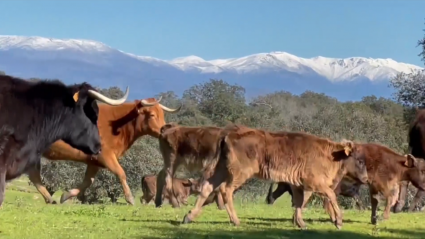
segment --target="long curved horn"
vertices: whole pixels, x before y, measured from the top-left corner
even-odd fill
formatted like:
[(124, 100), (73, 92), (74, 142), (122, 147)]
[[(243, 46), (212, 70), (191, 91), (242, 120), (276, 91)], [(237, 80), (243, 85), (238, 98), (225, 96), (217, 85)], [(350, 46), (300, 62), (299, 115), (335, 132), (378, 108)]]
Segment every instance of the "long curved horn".
[(119, 99), (112, 99), (107, 97), (96, 91), (92, 90), (88, 90), (89, 95), (95, 99), (96, 99), (107, 104), (115, 106), (123, 104), (127, 99), (129, 94), (129, 88), (127, 85), (126, 91), (123, 97)]
[(141, 99), (141, 104), (142, 102), (143, 106), (152, 106), (158, 103), (159, 105), (164, 111), (169, 112), (171, 113), (180, 111), (180, 110), (182, 106), (182, 105), (180, 106), (176, 109), (169, 108), (159, 103), (161, 101), (162, 97), (161, 95), (160, 98), (154, 102), (147, 102), (147, 101), (143, 99), (142, 101)]
[(155, 104), (160, 102), (162, 100), (162, 96), (160, 96), (160, 98), (154, 102), (147, 102), (145, 99), (141, 100), (141, 103), (145, 106), (151, 106), (155, 105)]
[(161, 104), (159, 104), (160, 106), (164, 111), (172, 113), (180, 111), (180, 110), (182, 107), (182, 105), (181, 105), (176, 109), (172, 109), (165, 106)]

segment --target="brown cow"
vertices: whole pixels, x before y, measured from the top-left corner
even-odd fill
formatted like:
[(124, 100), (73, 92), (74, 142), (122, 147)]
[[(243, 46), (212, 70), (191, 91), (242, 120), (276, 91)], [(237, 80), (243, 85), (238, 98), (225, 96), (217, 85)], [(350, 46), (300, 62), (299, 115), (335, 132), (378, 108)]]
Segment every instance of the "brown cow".
[[(365, 210), (365, 207), (362, 202), (360, 198), (360, 188), (361, 184), (357, 182), (353, 182), (344, 178), (343, 178), (334, 190), (336, 196), (352, 197), (354, 199), (359, 210)], [(268, 194), (266, 198), (267, 204), (273, 204), (275, 200), (281, 196), (287, 191), (292, 197), (292, 193), (291, 189), (290, 184), (283, 182), (279, 182), (277, 187), (275, 191), (273, 191), (273, 187), (274, 183), (271, 183)], [(293, 199), (292, 201), (292, 206), (294, 206)]]
[[(191, 178), (187, 179), (173, 178), (173, 190), (179, 204), (178, 206), (179, 208), (180, 204), (187, 205), (187, 200), (190, 195), (195, 195), (199, 194), (198, 180), (193, 179)], [(141, 204), (148, 204), (151, 200), (155, 198), (156, 194), (156, 187), (157, 175), (147, 175), (142, 177), (141, 182), (143, 194), (140, 198)], [(167, 191), (163, 191), (165, 192), (164, 198), (171, 202), (170, 197)]]
[[(425, 159), (425, 110), (421, 109), (422, 110), (417, 110), (415, 119), (413, 120), (408, 133), (410, 153), (415, 157)], [(400, 192), (398, 201), (394, 209), (394, 213), (400, 213), (406, 202), (407, 190), (409, 184), (408, 180), (400, 183)], [(417, 193), (412, 201), (408, 210), (410, 213), (414, 210), (416, 206), (425, 195), (425, 190), (418, 189)]]
[[(156, 207), (161, 207), (163, 198), (160, 196), (163, 189), (167, 190), (169, 195), (175, 195), (172, 193), (173, 177), (176, 171), (180, 166), (184, 166), (189, 172), (202, 172), (202, 178), (208, 178), (212, 173), (218, 160), (218, 145), (222, 128), (211, 126), (196, 127), (184, 126), (180, 126), (175, 123), (168, 123), (163, 126), (159, 138), (159, 143), (164, 162), (164, 167), (159, 173), (157, 179), (157, 187), (155, 201)], [(220, 193), (211, 196), (204, 206), (212, 202), (212, 200), (216, 202), (219, 209), (223, 209), (223, 201)], [(170, 202), (175, 208), (177, 205), (176, 197), (170, 197)]]
[[(96, 160), (92, 160), (92, 156), (85, 154), (62, 141), (56, 141), (48, 150), (43, 153), (43, 157), (52, 160), (70, 160), (87, 164), (87, 168), (83, 182), (76, 188), (64, 193), (61, 197), (61, 203), (79, 194), (83, 195), (85, 190), (92, 184), (97, 173), (100, 168), (106, 168), (116, 175), (119, 179), (123, 188), (126, 200), (129, 204), (134, 205), (134, 198), (127, 183), (126, 174), (118, 162), (120, 158), (132, 145), (138, 138), (145, 135), (149, 135), (157, 138), (160, 133), (160, 129), (165, 123), (164, 116), (164, 112), (176, 112), (180, 110), (181, 106), (176, 109), (171, 109), (159, 103), (161, 99), (148, 98), (125, 103), (119, 106), (111, 106), (104, 104), (99, 104), (99, 111), (98, 126), (102, 144), (102, 151)], [(41, 181), (40, 169), (29, 172), (29, 178), (43, 196), (47, 203), (55, 203)]]
[[(388, 148), (382, 145), (372, 143), (364, 144), (360, 144), (356, 143), (353, 150), (352, 157), (365, 160), (368, 173), (368, 182), (371, 199), (372, 208), (371, 221), (372, 224), (376, 224), (377, 220), (377, 210), (379, 195), (380, 192), (386, 199), (386, 206), (383, 215), (384, 220), (389, 219), (391, 207), (395, 204), (399, 194), (399, 183), (402, 181), (410, 181), (415, 186), (423, 190), (425, 189), (425, 160), (417, 159), (413, 156), (411, 154), (403, 156)], [(325, 198), (325, 208), (329, 213), (333, 213), (331, 208)]]
[(200, 214), (202, 205), (211, 192), (218, 187), (223, 197), (225, 205), (231, 221), (235, 226), (240, 224), (233, 205), (233, 196), (234, 189), (242, 185), (245, 181), (254, 176), (260, 179), (269, 180), (276, 182), (287, 182), (291, 184), (296, 209), (294, 213), (294, 221), (300, 228), (305, 228), (305, 224), (302, 218), (302, 209), (314, 191), (330, 198), (332, 206), (337, 213), (334, 221), (337, 228), (342, 228), (342, 217), (333, 188), (345, 175), (362, 182), (367, 182), (367, 172), (363, 160), (350, 157), (353, 143), (349, 140), (339, 143), (323, 138), (309, 134), (297, 132), (274, 132), (252, 129), (237, 125), (229, 125), (223, 130), (225, 134), (220, 141), (220, 153), (219, 160), (212, 176), (201, 183), (201, 189), (194, 208), (183, 218), (183, 223), (189, 223)]

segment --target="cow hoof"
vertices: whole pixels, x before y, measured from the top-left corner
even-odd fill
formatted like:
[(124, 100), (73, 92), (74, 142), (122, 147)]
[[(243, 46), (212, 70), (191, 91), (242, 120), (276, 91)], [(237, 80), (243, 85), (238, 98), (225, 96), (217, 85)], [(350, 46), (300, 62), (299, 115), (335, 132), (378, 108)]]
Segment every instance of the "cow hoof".
[(339, 230), (343, 229), (342, 228), (342, 223), (339, 223), (335, 222), (335, 227)]
[(392, 209), (393, 213), (400, 213), (402, 210), (402, 206), (397, 206), (393, 207), (393, 211)]
[(62, 204), (70, 198), (70, 193), (68, 192), (64, 192), (61, 197), (60, 199), (60, 203)]
[(377, 225), (377, 218), (376, 217), (371, 219), (371, 224), (376, 225)]
[(342, 227), (342, 222), (335, 221), (335, 225), (338, 230), (340, 230)]
[(240, 225), (240, 221), (238, 220), (232, 220), (231, 222), (235, 227), (236, 225), (236, 227)]
[(125, 198), (127, 202), (128, 203), (133, 206), (134, 204), (134, 197), (130, 196)]
[(191, 219), (189, 219), (188, 215), (185, 215), (183, 219), (182, 224), (187, 224), (192, 222)]
[(50, 203), (52, 204), (57, 204), (57, 202), (55, 200)]
[(162, 202), (155, 200), (155, 206), (156, 208), (160, 208), (162, 206)]

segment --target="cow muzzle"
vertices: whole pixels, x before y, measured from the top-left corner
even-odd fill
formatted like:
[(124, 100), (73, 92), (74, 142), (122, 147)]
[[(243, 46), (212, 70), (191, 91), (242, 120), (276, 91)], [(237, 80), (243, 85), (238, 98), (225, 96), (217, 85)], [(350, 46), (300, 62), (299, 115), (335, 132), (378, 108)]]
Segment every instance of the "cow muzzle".
[(101, 149), (96, 153), (91, 155), (91, 160), (97, 160), (99, 155), (101, 154)]

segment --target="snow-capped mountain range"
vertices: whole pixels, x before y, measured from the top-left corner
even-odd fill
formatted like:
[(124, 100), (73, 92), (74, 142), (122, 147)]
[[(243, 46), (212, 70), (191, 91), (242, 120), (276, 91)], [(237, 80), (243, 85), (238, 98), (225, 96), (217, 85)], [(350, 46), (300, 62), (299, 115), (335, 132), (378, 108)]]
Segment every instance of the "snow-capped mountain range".
[(324, 93), (342, 100), (357, 100), (366, 95), (372, 95), (390, 97), (393, 90), (388, 87), (388, 80), (400, 72), (408, 73), (424, 69), (415, 65), (397, 62), (391, 59), (376, 59), (361, 57), (354, 57), (342, 59), (321, 57), (303, 58), (284, 52), (275, 52), (254, 54), (239, 58), (208, 60), (195, 56), (182, 57), (171, 60), (165, 60), (144, 56), (138, 56), (112, 48), (100, 42), (88, 40), (68, 39), (56, 39), (40, 37), (10, 36), (0, 35), (0, 69), (8, 74), (25, 78), (35, 77), (42, 78), (57, 78), (69, 83), (86, 81), (96, 86), (107, 87), (116, 85), (122, 88), (130, 85), (130, 99), (150, 97), (164, 91), (173, 91), (178, 94), (194, 84), (203, 82), (212, 78), (220, 79), (246, 87), (248, 97), (282, 90), (298, 94), (308, 90)]

